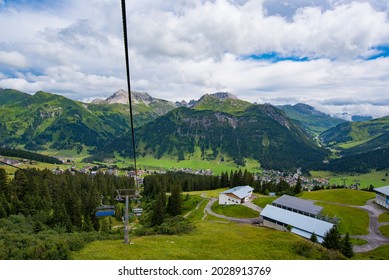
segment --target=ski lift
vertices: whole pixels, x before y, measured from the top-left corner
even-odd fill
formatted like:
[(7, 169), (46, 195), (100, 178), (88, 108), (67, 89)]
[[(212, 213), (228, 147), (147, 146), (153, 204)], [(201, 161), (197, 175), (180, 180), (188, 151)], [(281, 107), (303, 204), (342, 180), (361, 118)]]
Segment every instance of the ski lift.
[(115, 206), (113, 205), (105, 205), (102, 203), (103, 197), (101, 194), (100, 206), (96, 207), (96, 217), (101, 217), (114, 216), (115, 214)]
[(138, 195), (135, 189), (116, 189), (117, 195), (115, 199), (116, 201), (121, 202), (125, 201), (125, 199), (128, 195), (129, 198), (134, 198), (138, 197)]

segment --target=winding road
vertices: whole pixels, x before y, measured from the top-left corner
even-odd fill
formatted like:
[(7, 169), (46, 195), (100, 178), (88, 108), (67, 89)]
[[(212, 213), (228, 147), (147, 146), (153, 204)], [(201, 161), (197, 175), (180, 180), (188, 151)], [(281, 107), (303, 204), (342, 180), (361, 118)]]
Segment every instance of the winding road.
[[(212, 198), (207, 204), (205, 208), (204, 207), (204, 212), (205, 214), (209, 214), (217, 217), (220, 218), (239, 223), (250, 224), (256, 224), (261, 223), (262, 220), (258, 213), (258, 218), (235, 218), (222, 215), (213, 212), (211, 208), (213, 204), (218, 200), (214, 198)], [(256, 205), (250, 202), (247, 202), (243, 204), (247, 207), (251, 208), (256, 211), (260, 212), (262, 209)], [(205, 217), (204, 215), (203, 220)]]
[(379, 228), (380, 226), (389, 225), (389, 222), (382, 223), (378, 222), (378, 216), (383, 213), (387, 211), (380, 206), (374, 203), (374, 199), (366, 201), (368, 202), (363, 206), (352, 206), (358, 208), (365, 210), (368, 214), (370, 219), (369, 226), (369, 235), (355, 235), (350, 237), (366, 240), (369, 243), (362, 245), (353, 245), (354, 252), (366, 252), (377, 248), (382, 245), (389, 244), (389, 239), (380, 232)]
[[(389, 244), (389, 238), (385, 236), (380, 232), (379, 227), (382, 226), (389, 225), (389, 222), (378, 222), (378, 218), (381, 213), (387, 212), (387, 210), (378, 205), (374, 203), (374, 199), (369, 199), (364, 206), (357, 206), (345, 204), (332, 203), (345, 206), (358, 208), (363, 210), (367, 212), (369, 216), (369, 234), (365, 235), (353, 235), (349, 237), (366, 240), (368, 244), (360, 245), (353, 245), (354, 252), (365, 252), (373, 250), (382, 245)], [(211, 208), (212, 206), (217, 200), (216, 198), (208, 198), (203, 195), (204, 198), (209, 199), (209, 201), (204, 209), (203, 221), (208, 214), (212, 215), (216, 217), (234, 222), (248, 224), (260, 224), (264, 221), (260, 216), (256, 218), (235, 218), (222, 215), (213, 212)], [(260, 213), (263, 210), (260, 207), (250, 202), (246, 202), (244, 205), (251, 208)], [(327, 200), (326, 203), (330, 203)]]

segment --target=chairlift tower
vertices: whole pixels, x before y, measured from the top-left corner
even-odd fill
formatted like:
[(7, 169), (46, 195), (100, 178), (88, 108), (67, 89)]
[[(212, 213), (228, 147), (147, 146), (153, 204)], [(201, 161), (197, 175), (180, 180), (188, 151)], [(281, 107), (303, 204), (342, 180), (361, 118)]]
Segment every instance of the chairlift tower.
[(124, 244), (129, 244), (129, 220), (128, 222), (129, 216), (129, 200), (130, 198), (134, 198), (138, 197), (136, 189), (116, 189), (117, 195), (116, 200), (119, 201), (124, 201), (125, 199), (125, 213), (124, 220), (125, 218), (124, 235)]

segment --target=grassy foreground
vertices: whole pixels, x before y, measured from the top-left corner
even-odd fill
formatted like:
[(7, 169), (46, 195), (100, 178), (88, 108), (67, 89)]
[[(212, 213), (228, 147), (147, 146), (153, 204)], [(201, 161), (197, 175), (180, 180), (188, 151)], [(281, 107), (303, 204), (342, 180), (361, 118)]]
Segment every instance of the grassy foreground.
[(136, 237), (131, 240), (133, 244), (125, 245), (121, 240), (109, 241), (97, 241), (90, 244), (80, 251), (76, 252), (72, 255), (72, 259), (90, 260), (94, 259), (99, 260), (118, 259), (123, 260), (172, 260), (176, 259), (185, 260), (201, 260), (205, 259), (216, 260), (220, 260), (227, 259), (231, 260), (268, 259), (279, 259), (283, 260), (292, 259), (306, 259), (295, 252), (295, 243), (299, 241), (304, 242), (301, 238), (293, 234), (270, 229), (232, 223), (221, 223), (208, 221), (197, 223), (195, 231), (187, 235), (165, 236), (160, 235), (156, 236), (152, 236)]
[[(120, 240), (95, 241), (89, 244), (81, 250), (72, 254), (72, 259), (89, 260), (107, 260), (111, 259), (122, 260), (221, 260), (265, 260), (269, 259), (282, 260), (317, 259), (328, 259), (330, 254), (320, 245), (315, 246), (322, 249), (312, 249), (312, 243), (294, 234), (255, 226), (232, 223), (209, 215), (202, 221), (204, 207), (209, 200), (194, 195), (187, 203), (193, 205), (187, 207), (186, 212), (197, 203), (201, 206), (196, 210), (192, 208), (187, 218), (195, 223), (196, 229), (189, 234), (181, 235), (156, 235), (130, 238), (133, 244), (126, 245)], [(352, 207), (336, 205), (328, 203), (321, 203), (324, 207), (324, 212), (341, 218), (340, 229), (342, 233), (347, 232), (351, 234), (366, 234), (368, 221), (366, 212)], [(316, 199), (323, 201), (330, 198), (350, 204), (361, 203), (370, 198), (368, 192), (343, 190), (329, 190), (309, 193), (316, 193)], [(354, 259), (389, 259), (389, 244), (369, 252), (355, 254)], [(366, 243), (364, 240), (353, 239), (353, 243), (360, 245)], [(387, 227), (380, 227), (382, 231), (387, 232)], [(346, 199), (349, 195), (350, 199)]]

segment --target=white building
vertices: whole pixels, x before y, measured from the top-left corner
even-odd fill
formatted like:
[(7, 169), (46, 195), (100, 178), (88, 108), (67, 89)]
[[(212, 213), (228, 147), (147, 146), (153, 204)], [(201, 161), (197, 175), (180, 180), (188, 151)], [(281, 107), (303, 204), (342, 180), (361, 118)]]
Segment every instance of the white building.
[(248, 201), (252, 194), (253, 188), (249, 186), (238, 186), (225, 191), (220, 193), (219, 196), (219, 204), (223, 205), (240, 204), (241, 204)]
[(376, 194), (375, 202), (380, 205), (388, 209), (389, 209), (389, 186), (383, 186), (385, 187), (376, 188), (373, 190), (377, 193)]
[(331, 223), (301, 214), (284, 209), (272, 205), (268, 205), (262, 210), (261, 215), (263, 218), (263, 225), (268, 227), (273, 228), (280, 230), (286, 230), (289, 225), (291, 228), (291, 232), (298, 235), (308, 239), (312, 236), (313, 232), (317, 237), (318, 243), (322, 243), (325, 235), (334, 225)]

